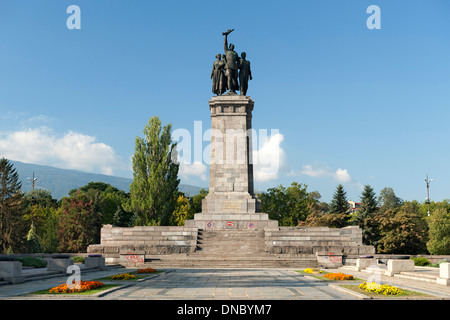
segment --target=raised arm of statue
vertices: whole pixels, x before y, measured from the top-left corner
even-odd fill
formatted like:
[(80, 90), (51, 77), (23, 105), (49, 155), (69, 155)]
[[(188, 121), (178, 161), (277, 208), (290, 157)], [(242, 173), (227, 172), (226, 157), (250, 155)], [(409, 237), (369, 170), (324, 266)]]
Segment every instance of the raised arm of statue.
[(227, 38), (228, 34), (232, 32), (235, 29), (228, 29), (227, 31), (222, 33), (225, 37), (224, 40), (224, 52), (226, 53), (228, 50), (228, 45)]

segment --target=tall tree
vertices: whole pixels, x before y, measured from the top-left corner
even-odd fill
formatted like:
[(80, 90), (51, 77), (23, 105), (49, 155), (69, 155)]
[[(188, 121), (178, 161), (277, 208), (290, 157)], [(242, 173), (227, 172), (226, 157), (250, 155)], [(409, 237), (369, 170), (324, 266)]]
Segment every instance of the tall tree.
[(403, 201), (401, 198), (397, 197), (393, 189), (389, 187), (384, 187), (380, 192), (380, 194), (378, 198), (378, 202), (381, 211), (391, 210), (396, 209), (401, 207), (403, 203)]
[(27, 231), (23, 221), (23, 215), (24, 211), (23, 200), (24, 197), (21, 191), (21, 183), (18, 174), (12, 164), (7, 159), (3, 158), (0, 161), (0, 252), (15, 251), (23, 247), (24, 243), (24, 237)]
[(135, 213), (135, 225), (168, 225), (172, 214), (175, 209), (178, 196), (178, 187), (179, 183), (178, 174), (179, 165), (176, 161), (176, 143), (173, 143), (171, 137), (171, 123), (161, 128), (161, 122), (158, 117), (154, 116), (149, 120), (144, 129), (144, 138), (136, 137), (135, 152), (132, 159), (133, 165), (133, 181), (130, 186), (131, 197), (126, 209)]
[(336, 188), (334, 195), (329, 207), (329, 212), (332, 214), (338, 214), (347, 213), (349, 208), (348, 200), (347, 199), (346, 192), (341, 184), (339, 184)]
[(375, 240), (375, 231), (373, 226), (368, 222), (371, 221), (366, 218), (373, 217), (377, 210), (377, 202), (375, 193), (373, 189), (370, 185), (366, 185), (362, 193), (361, 198), (361, 205), (358, 211), (356, 212), (355, 223), (357, 225), (362, 229), (363, 243), (367, 245), (372, 245)]

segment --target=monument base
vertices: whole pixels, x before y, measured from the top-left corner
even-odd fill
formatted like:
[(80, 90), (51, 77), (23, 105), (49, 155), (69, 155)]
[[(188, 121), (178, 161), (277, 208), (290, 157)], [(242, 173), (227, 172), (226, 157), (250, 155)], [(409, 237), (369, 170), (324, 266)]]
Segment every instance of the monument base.
[(278, 227), (278, 221), (268, 219), (268, 214), (262, 213), (243, 214), (229, 213), (216, 214), (202, 213), (198, 213), (194, 215), (194, 219), (185, 221), (185, 227), (194, 227), (205, 230), (225, 230), (229, 229), (244, 230), (264, 230), (265, 227)]

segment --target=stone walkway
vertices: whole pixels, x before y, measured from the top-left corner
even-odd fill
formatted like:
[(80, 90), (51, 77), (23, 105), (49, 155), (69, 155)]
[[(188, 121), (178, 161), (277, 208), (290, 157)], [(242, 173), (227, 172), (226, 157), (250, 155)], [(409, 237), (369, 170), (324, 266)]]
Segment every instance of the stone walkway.
[[(62, 296), (50, 295), (40, 296), (27, 294), (35, 291), (49, 288), (65, 282), (67, 277), (59, 277), (27, 282), (16, 285), (6, 285), (0, 286), (0, 299), (18, 299), (23, 300), (46, 299), (80, 299), (113, 300), (125, 299), (140, 300), (230, 300), (257, 300), (261, 299), (280, 300), (306, 299), (311, 300), (329, 300), (356, 299), (356, 297), (330, 287), (328, 283), (304, 276), (293, 269), (167, 269), (165, 273), (154, 274), (139, 281), (133, 281), (119, 282), (125, 286), (105, 294), (94, 296)], [(81, 280), (91, 280), (109, 275), (136, 270), (134, 269), (117, 269), (105, 271), (91, 272), (82, 276)]]
[[(181, 268), (179, 269), (166, 269), (164, 273), (152, 274), (142, 280), (120, 282), (122, 286), (97, 295), (70, 296), (54, 295), (29, 295), (29, 293), (49, 288), (66, 282), (67, 276), (63, 275), (55, 277), (26, 282), (21, 284), (0, 286), (0, 300), (34, 300), (39, 299), (78, 300), (82, 299), (91, 300), (353, 300), (363, 298), (339, 287), (340, 281), (327, 282), (303, 275), (291, 268), (281, 269), (197, 269)], [(428, 282), (404, 278), (381, 276), (381, 282), (397, 286), (401, 288), (426, 293), (430, 295), (427, 299), (450, 299), (450, 287), (443, 286)], [(135, 269), (114, 268), (102, 271), (92, 271), (81, 275), (82, 280), (92, 280), (115, 274), (137, 270)], [(359, 272), (345, 268), (334, 270), (326, 270), (332, 272), (343, 272), (365, 280), (371, 275), (366, 272)]]

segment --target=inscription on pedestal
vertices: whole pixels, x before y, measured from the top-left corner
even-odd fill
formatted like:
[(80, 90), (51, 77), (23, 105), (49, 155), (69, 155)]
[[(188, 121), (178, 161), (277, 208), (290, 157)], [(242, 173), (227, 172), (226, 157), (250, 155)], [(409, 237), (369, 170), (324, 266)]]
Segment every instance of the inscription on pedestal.
[(242, 210), (242, 201), (228, 200), (222, 200), (221, 203), (221, 208), (223, 212), (241, 212)]

